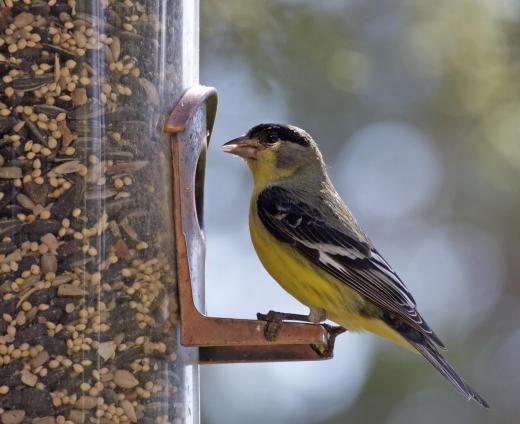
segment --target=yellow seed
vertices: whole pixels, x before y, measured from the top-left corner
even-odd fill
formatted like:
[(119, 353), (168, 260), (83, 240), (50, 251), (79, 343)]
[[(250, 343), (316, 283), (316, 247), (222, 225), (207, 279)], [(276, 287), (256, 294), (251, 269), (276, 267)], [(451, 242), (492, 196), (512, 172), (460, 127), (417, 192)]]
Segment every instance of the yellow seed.
[(92, 387), (87, 383), (83, 382), (80, 386), (80, 389), (85, 392), (87, 391)]
[(139, 242), (136, 246), (137, 250), (143, 250), (148, 248), (148, 243), (144, 242)]
[(49, 362), (48, 364), (49, 368), (54, 369), (58, 367), (59, 366), (59, 362), (56, 360), (54, 359), (50, 361)]
[(82, 365), (78, 364), (74, 364), (73, 367), (74, 371), (78, 373), (79, 375), (79, 373), (83, 373), (84, 371), (84, 369)]
[(48, 142), (48, 146), (51, 150), (52, 149), (56, 148), (58, 143), (57, 142), (56, 138), (52, 137), (49, 137)]

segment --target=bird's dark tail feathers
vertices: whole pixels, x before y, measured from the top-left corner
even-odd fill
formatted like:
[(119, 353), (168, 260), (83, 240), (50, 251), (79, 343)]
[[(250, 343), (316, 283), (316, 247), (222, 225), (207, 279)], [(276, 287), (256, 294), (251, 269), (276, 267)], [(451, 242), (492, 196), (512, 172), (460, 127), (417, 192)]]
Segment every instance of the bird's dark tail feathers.
[[(446, 360), (437, 349), (436, 345), (438, 338), (418, 331), (405, 322), (394, 315), (387, 313), (383, 313), (382, 318), (387, 325), (403, 337), (411, 346), (431, 363), (448, 381), (454, 385), (457, 390), (465, 396), (468, 400), (472, 399), (484, 407), (489, 408), (489, 404), (459, 376), (452, 366)], [(426, 328), (429, 328), (425, 322)]]
[(408, 340), (415, 349), (431, 363), (443, 376), (455, 386), (457, 390), (465, 396), (469, 400), (474, 400), (482, 406), (489, 409), (489, 404), (459, 376), (452, 366), (447, 362), (434, 345), (430, 341), (425, 339), (424, 341), (420, 343)]

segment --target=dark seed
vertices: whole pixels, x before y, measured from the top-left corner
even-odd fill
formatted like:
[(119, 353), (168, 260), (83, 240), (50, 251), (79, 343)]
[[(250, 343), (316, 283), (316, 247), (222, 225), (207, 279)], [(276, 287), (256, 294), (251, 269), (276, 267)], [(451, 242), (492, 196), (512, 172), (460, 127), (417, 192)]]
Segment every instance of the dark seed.
[(51, 215), (57, 219), (61, 219), (69, 217), (76, 205), (81, 204), (82, 202), (85, 185), (83, 179), (79, 179), (74, 182), (73, 186), (58, 198), (51, 208)]
[(56, 323), (60, 322), (61, 319), (65, 311), (61, 308), (56, 307), (52, 307), (44, 311), (40, 312), (39, 315), (40, 316), (44, 317), (49, 321)]
[(52, 82), (53, 80), (53, 74), (44, 74), (46, 75), (27, 77), (23, 77), (14, 79), (12, 83), (12, 87), (16, 90), (28, 91), (35, 90), (43, 86)]
[(46, 16), (48, 15), (50, 11), (50, 7), (47, 2), (46, 2), (42, 0), (33, 0), (29, 8), (33, 14), (38, 15)]
[(56, 118), (60, 113), (64, 113), (68, 112), (64, 109), (56, 106), (44, 105), (35, 105), (33, 110), (37, 113), (43, 113), (50, 117), (51, 118)]
[[(0, 315), (2, 315), (5, 313), (11, 315), (15, 313), (16, 309), (17, 299), (13, 298), (9, 300), (2, 300), (0, 303)], [(2, 369), (0, 366), (0, 370)]]
[(57, 338), (46, 336), (47, 337), (42, 337), (39, 341), (49, 353), (51, 355), (66, 355), (67, 351), (67, 347), (66, 342)]
[(12, 237), (16, 234), (23, 228), (24, 224), (17, 219), (0, 219), (0, 239), (3, 239), (5, 237)]
[(16, 245), (10, 242), (0, 242), (0, 254), (8, 254), (15, 250), (16, 246)]
[(52, 414), (53, 412), (50, 394), (45, 391), (32, 388), (31, 386), (27, 388), (22, 388), (12, 391), (7, 394), (8, 402), (12, 407), (14, 409), (24, 409), (28, 417), (40, 417)]
[(35, 323), (22, 329), (17, 332), (17, 338), (20, 342), (24, 343), (25, 342), (29, 342), (35, 340), (40, 340), (43, 336), (47, 334), (47, 329), (45, 325), (39, 323)]
[(29, 239), (36, 241), (40, 239), (44, 235), (48, 233), (57, 233), (61, 227), (61, 223), (59, 221), (51, 220), (39, 220), (26, 225), (25, 230), (29, 236)]
[(69, 115), (69, 119), (74, 120), (86, 120), (94, 118), (98, 118), (103, 112), (103, 110), (98, 103), (93, 100), (89, 100), (85, 105), (79, 107), (72, 111)]
[(34, 203), (44, 205), (46, 204), (46, 200), (50, 189), (49, 185), (45, 183), (41, 185), (37, 184), (31, 181), (24, 184), (24, 190), (27, 195), (31, 198)]
[(13, 361), (7, 365), (0, 367), (0, 381), (2, 381), (2, 384), (6, 384), (12, 386), (19, 383), (21, 379), (15, 374), (20, 370), (21, 366), (19, 362), (17, 363)]
[(11, 116), (7, 117), (0, 117), (0, 134), (3, 133), (7, 133), (16, 123), (16, 119)]
[(23, 118), (26, 123), (27, 127), (34, 136), (38, 142), (43, 144), (47, 144), (47, 137), (33, 122), (32, 123), (28, 117), (24, 115)]
[(81, 241), (77, 240), (71, 240), (60, 245), (57, 250), (58, 255), (62, 258), (65, 258), (76, 253), (76, 252), (80, 251), (83, 244)]

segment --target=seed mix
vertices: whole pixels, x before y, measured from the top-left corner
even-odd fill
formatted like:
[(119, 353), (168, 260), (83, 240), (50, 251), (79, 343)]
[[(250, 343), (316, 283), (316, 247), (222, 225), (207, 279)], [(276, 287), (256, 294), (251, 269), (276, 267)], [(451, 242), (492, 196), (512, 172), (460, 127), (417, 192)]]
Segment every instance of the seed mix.
[(169, 196), (168, 149), (160, 130), (171, 105), (162, 100), (177, 91), (175, 50), (170, 56), (163, 54), (165, 40), (174, 40), (175, 1), (169, 7), (156, 0), (0, 0), (0, 422), (4, 424), (23, 423), (182, 423), (187, 412), (182, 394), (176, 347), (176, 285), (172, 260)]

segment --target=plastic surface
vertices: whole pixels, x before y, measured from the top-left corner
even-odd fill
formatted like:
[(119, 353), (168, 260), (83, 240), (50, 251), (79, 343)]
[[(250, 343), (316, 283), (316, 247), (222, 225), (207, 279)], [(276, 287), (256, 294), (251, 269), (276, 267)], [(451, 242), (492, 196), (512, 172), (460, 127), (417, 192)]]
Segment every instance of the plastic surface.
[(177, 292), (171, 200), (171, 162), (168, 138), (163, 133), (164, 121), (187, 84), (196, 79), (195, 58), (185, 68), (187, 57), (196, 55), (193, 33), (196, 26), (192, 1), (186, 17), (180, 0), (96, 1), (53, 0), (28, 2), (0, 0), (0, 269), (0, 422), (5, 423), (171, 423), (198, 422), (198, 370), (196, 350), (179, 347), (177, 336)]

